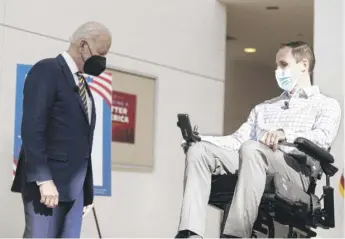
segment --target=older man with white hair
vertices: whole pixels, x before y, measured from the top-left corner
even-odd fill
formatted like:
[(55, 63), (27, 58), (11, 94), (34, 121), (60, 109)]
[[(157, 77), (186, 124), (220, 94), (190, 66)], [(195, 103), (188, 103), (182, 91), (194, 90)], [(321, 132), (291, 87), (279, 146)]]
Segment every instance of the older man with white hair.
[(19, 159), (16, 176), (12, 186), (12, 191), (21, 193), (24, 205), (25, 219), (24, 238), (76, 238), (80, 236), (82, 217), (93, 202), (93, 185), (91, 155), (94, 129), (96, 118), (94, 102), (88, 85), (84, 78), (83, 73), (96, 76), (102, 73), (106, 67), (106, 56), (111, 45), (111, 35), (108, 29), (100, 23), (94, 22), (87, 22), (79, 27), (74, 33), (68, 50), (54, 58), (44, 59), (35, 64), (27, 75), (24, 88), (23, 113), (21, 134), (23, 143)]

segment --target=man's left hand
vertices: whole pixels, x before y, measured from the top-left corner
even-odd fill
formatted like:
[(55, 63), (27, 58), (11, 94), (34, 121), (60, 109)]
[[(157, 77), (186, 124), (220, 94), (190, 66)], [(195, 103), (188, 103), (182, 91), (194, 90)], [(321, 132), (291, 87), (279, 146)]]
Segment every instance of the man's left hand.
[(272, 131), (266, 132), (263, 136), (260, 141), (275, 151), (277, 149), (278, 145), (279, 142), (285, 140), (286, 138), (284, 133), (282, 130), (278, 130), (276, 131)]
[(89, 204), (91, 205), (84, 206), (83, 211), (83, 218), (90, 212), (93, 207), (93, 204)]

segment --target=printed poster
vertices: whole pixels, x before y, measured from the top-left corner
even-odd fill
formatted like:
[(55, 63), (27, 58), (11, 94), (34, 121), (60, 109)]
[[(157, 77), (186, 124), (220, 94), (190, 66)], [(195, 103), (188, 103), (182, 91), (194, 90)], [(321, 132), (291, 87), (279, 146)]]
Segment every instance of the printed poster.
[(117, 142), (133, 144), (135, 143), (135, 133), (136, 111), (136, 102), (137, 98), (136, 95), (126, 93), (117, 91), (113, 91), (112, 94), (112, 141)]

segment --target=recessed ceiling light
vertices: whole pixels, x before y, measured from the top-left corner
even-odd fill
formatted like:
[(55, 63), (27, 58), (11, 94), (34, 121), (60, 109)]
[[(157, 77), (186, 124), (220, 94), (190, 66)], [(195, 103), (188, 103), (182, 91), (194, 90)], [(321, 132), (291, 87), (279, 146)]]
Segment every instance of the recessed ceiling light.
[(255, 53), (256, 51), (256, 49), (254, 48), (244, 48), (244, 52), (249, 53)]

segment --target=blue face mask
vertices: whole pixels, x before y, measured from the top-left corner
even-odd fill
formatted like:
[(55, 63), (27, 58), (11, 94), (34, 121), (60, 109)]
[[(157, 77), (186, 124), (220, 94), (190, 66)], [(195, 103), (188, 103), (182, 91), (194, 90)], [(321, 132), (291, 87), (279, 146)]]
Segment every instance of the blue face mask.
[(291, 71), (290, 69), (286, 69), (282, 70), (283, 69), (278, 69), (275, 71), (275, 75), (278, 85), (281, 89), (290, 93), (295, 87), (297, 82), (297, 80), (292, 77)]

